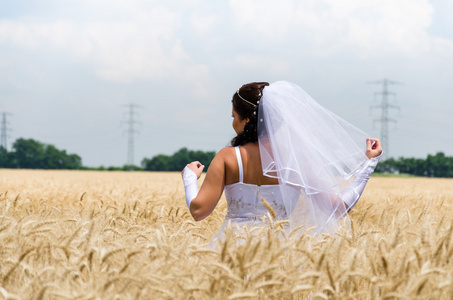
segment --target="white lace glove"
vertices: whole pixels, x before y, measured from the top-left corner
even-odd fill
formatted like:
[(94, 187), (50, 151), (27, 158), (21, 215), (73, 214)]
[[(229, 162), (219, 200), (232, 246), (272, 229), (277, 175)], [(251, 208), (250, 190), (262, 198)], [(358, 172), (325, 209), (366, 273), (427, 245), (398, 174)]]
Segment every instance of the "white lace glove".
[(382, 156), (382, 154), (377, 157), (372, 158), (367, 162), (367, 166), (362, 170), (362, 172), (357, 175), (353, 181), (348, 187), (348, 188), (343, 191), (341, 195), (341, 198), (348, 207), (348, 210), (351, 210), (355, 205), (359, 199), (370, 177), (377, 165), (377, 164)]
[(186, 166), (184, 169), (183, 177), (183, 181), (185, 189), (185, 197), (186, 203), (190, 212), (190, 205), (192, 201), (197, 195), (199, 190), (198, 191), (197, 180), (197, 176), (191, 169)]

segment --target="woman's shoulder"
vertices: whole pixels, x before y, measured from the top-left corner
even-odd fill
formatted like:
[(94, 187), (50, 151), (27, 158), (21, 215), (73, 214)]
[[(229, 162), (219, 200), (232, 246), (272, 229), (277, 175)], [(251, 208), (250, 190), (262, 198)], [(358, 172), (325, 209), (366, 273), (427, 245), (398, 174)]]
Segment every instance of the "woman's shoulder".
[[(252, 155), (256, 154), (257, 150), (259, 153), (259, 148), (257, 144), (258, 143), (247, 143), (247, 144), (240, 146), (239, 146), (241, 150), (240, 150), (243, 156), (245, 152), (246, 153), (251, 153)], [(216, 154), (223, 157), (231, 157), (235, 159), (236, 159), (236, 153), (235, 148), (237, 147), (232, 146), (228, 146), (223, 148)]]
[[(236, 162), (237, 159), (236, 154), (235, 147), (233, 146), (227, 146), (218, 151), (216, 155), (217, 156), (227, 162), (228, 161)], [(247, 143), (247, 144), (240, 146), (241, 157), (242, 156), (246, 155), (251, 155), (253, 156), (258, 155), (259, 158), (259, 147), (257, 143)]]
[(234, 154), (235, 156), (235, 147), (231, 146), (228, 146), (223, 148), (217, 152), (216, 156), (225, 157), (229, 157), (233, 155)]
[(231, 164), (238, 164), (236, 163), (237, 159), (236, 156), (235, 147), (229, 146), (227, 146), (218, 151), (216, 155), (216, 159), (219, 160), (223, 161), (224, 164), (228, 166)]

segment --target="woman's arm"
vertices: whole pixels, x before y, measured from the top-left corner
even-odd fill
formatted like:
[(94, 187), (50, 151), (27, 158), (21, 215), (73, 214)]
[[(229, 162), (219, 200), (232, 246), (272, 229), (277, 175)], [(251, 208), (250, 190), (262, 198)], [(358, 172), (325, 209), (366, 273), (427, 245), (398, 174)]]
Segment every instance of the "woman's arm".
[[(347, 211), (350, 211), (355, 205), (361, 196), (370, 177), (377, 165), (381, 157), (382, 151), (382, 147), (380, 141), (377, 139), (367, 139), (366, 142), (367, 147), (365, 155), (370, 159), (366, 163), (361, 172), (356, 175), (354, 179), (340, 194), (327, 196), (320, 194), (314, 197), (321, 206), (325, 204), (327, 208), (339, 206), (338, 205), (343, 203)], [(326, 199), (330, 202), (325, 203)]]
[(367, 139), (367, 145), (366, 154), (369, 159), (365, 168), (358, 174), (350, 185), (341, 194), (341, 199), (346, 206), (348, 211), (352, 209), (355, 205), (363, 192), (366, 185), (378, 163), (381, 157), (383, 150), (379, 139)]
[(187, 165), (182, 174), (186, 195), (186, 200), (190, 213), (196, 221), (202, 220), (212, 213), (220, 198), (223, 192), (225, 181), (225, 163), (224, 156), (226, 152), (223, 148), (214, 158), (211, 163), (203, 183), (199, 191), (197, 185), (197, 180), (200, 176), (204, 167), (198, 162), (193, 162)]
[(372, 157), (368, 162), (366, 167), (356, 176), (351, 184), (342, 192), (340, 196), (348, 211), (352, 209), (355, 205), (359, 199), (363, 192), (367, 183), (371, 176), (381, 156), (376, 157)]

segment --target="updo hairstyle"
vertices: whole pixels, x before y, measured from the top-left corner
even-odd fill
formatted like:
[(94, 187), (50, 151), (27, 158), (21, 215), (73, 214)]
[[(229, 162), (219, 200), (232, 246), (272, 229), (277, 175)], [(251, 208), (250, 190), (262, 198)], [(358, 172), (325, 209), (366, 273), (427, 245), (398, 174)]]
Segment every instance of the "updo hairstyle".
[(261, 100), (263, 89), (270, 84), (267, 82), (253, 82), (243, 85), (233, 96), (232, 101), (233, 109), (239, 116), (241, 121), (249, 117), (249, 122), (246, 123), (244, 130), (235, 137), (230, 142), (232, 146), (239, 146), (251, 142), (258, 142), (257, 126), (258, 114), (259, 100)]

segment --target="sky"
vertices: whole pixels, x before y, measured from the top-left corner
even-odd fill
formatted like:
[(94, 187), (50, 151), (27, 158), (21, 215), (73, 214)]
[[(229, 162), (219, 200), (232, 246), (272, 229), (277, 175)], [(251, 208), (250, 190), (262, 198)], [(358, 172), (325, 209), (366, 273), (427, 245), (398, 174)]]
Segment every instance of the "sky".
[(453, 0), (301, 0), (241, 0), (219, 1), (197, 0), (1, 0), (0, 5), (0, 112), (7, 112), (8, 150), (16, 138), (31, 138), (81, 156), (85, 166), (121, 166), (128, 161), (128, 125), (130, 104), (134, 104), (134, 163), (138, 166), (144, 157), (150, 158), (158, 154), (170, 155), (183, 147), (193, 150), (217, 151), (226, 146), (235, 134), (231, 126), (231, 96), (242, 84), (255, 81), (275, 82), (282, 79), (298, 84), (322, 105), (374, 137), (380, 138), (381, 109), (372, 107), (382, 104), (382, 84), (375, 83), (387, 79), (399, 84), (389, 85), (390, 96), (388, 102), (399, 109), (389, 109), (388, 116), (395, 121), (388, 124), (388, 142), (385, 146), (388, 157), (423, 157), (440, 152), (453, 157), (453, 17)]

